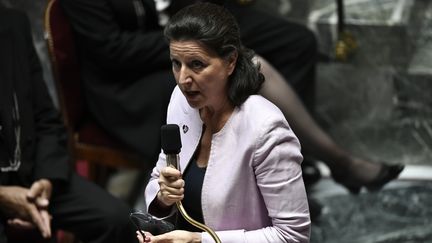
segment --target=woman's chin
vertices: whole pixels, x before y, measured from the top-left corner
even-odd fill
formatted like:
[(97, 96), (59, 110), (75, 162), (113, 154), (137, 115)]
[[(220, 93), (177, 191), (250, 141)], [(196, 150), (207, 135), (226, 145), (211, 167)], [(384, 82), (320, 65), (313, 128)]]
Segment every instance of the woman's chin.
[(199, 108), (201, 103), (199, 97), (195, 95), (193, 95), (195, 96), (187, 95), (185, 96), (188, 103), (192, 108)]
[(195, 109), (199, 109), (200, 107), (199, 103), (195, 102), (192, 102), (188, 101), (188, 103), (191, 107)]

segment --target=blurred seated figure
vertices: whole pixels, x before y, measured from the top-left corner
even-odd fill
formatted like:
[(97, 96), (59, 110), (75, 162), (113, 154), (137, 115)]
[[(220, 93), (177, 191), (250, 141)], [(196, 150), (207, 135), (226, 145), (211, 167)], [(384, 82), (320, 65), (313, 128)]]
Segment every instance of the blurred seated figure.
[[(139, 152), (151, 162), (157, 160), (157, 155), (160, 150), (159, 141), (159, 127), (165, 123), (166, 111), (170, 95), (175, 85), (175, 81), (171, 71), (168, 46), (163, 36), (162, 29), (173, 13), (195, 0), (163, 1), (159, 0), (61, 0), (62, 5), (71, 22), (76, 35), (90, 111), (100, 124), (118, 138)], [(262, 64), (262, 70), (267, 80), (260, 93), (280, 108), (301, 142), (303, 152), (311, 155), (328, 165), (335, 180), (354, 193), (358, 193), (362, 187), (376, 190), (398, 176), (404, 166), (378, 163), (354, 156), (340, 146), (324, 131), (318, 125), (309, 112), (313, 112), (315, 73), (317, 54), (316, 40), (313, 33), (304, 26), (287, 20), (277, 15), (273, 15), (259, 10), (250, 5), (238, 5), (236, 1), (208, 1), (223, 4), (232, 12), (239, 24), (243, 45), (254, 50)]]
[(128, 219), (129, 209), (127, 205), (102, 189), (79, 176), (72, 170), (66, 142), (66, 133), (58, 113), (53, 104), (42, 76), (42, 69), (33, 44), (29, 21), (26, 15), (19, 11), (0, 6), (0, 150), (0, 242), (10, 242), (5, 232), (6, 228), (29, 229), (36, 229), (44, 239), (51, 238), (54, 230), (62, 229), (72, 233), (83, 242), (135, 242), (136, 238)]

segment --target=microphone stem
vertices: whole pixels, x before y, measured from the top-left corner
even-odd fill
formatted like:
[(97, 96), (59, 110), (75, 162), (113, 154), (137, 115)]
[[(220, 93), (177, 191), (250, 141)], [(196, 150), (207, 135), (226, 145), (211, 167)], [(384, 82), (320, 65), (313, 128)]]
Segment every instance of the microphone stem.
[(221, 241), (215, 232), (210, 228), (204, 224), (201, 223), (195, 220), (191, 217), (188, 215), (181, 202), (180, 201), (175, 203), (178, 209), (182, 215), (184, 219), (194, 226), (208, 233), (213, 239), (216, 243), (221, 243)]
[[(176, 203), (177, 209), (179, 210), (184, 219), (194, 226), (208, 233), (213, 239), (216, 243), (221, 243), (221, 241), (214, 231), (210, 228), (204, 224), (201, 223), (195, 220), (191, 217), (188, 215), (181, 202), (181, 201), (177, 202)], [(180, 170), (178, 162), (179, 160), (179, 155), (177, 154), (166, 154), (167, 165), (175, 168), (179, 170)]]

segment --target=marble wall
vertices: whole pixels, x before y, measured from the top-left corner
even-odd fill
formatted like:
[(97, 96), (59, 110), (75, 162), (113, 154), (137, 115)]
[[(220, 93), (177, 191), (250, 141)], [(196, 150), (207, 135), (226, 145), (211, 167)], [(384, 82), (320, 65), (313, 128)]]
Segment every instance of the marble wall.
[[(365, 0), (361, 1), (345, 0), (346, 28), (354, 37), (359, 47), (346, 62), (337, 62), (323, 63), (319, 65), (317, 95), (317, 105), (318, 117), (336, 139), (358, 154), (364, 154), (372, 158), (409, 164), (432, 164), (432, 99), (430, 94), (432, 90), (432, 37), (431, 19), (432, 9), (430, 1), (412, 0), (389, 0), (377, 1)], [(309, 15), (308, 25), (316, 32), (320, 44), (321, 52), (329, 56), (333, 55), (337, 37), (334, 1), (316, 1)]]
[(320, 53), (330, 61), (318, 63), (316, 118), (338, 143), (342, 144), (355, 153), (378, 160), (400, 162), (408, 164), (432, 164), (432, 81), (432, 2), (425, 0), (344, 0), (345, 20), (345, 30), (353, 36), (358, 48), (343, 62), (335, 60), (335, 47), (338, 40), (336, 5), (336, 0), (299, 0), (271, 1), (257, 0), (259, 7), (271, 12), (276, 12), (296, 21), (301, 21), (317, 34)]
[[(312, 228), (311, 243), (385, 243), (432, 242), (432, 209), (429, 205), (432, 193), (432, 182), (398, 182), (386, 189), (379, 192), (371, 193), (362, 193), (359, 195), (350, 195), (345, 193), (329, 196), (323, 196), (318, 199), (323, 206), (322, 214), (320, 218), (313, 222)], [(331, 187), (331, 184), (324, 184), (321, 186)]]

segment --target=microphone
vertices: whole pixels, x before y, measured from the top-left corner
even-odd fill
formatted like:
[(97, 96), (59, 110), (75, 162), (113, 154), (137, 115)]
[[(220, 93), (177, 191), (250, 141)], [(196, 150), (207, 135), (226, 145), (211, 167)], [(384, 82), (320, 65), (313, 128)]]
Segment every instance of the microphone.
[[(161, 146), (166, 156), (167, 166), (171, 166), (179, 170), (180, 170), (179, 165), (179, 155), (182, 146), (181, 142), (180, 133), (180, 127), (176, 124), (169, 124), (161, 126)], [(195, 220), (188, 215), (181, 202), (181, 201), (176, 202), (176, 206), (179, 211), (186, 221), (198, 228), (210, 234), (210, 235), (216, 243), (221, 243), (220, 239), (212, 229), (205, 225)]]
[(179, 165), (179, 154), (181, 150), (182, 145), (181, 142), (180, 133), (180, 129), (178, 125), (176, 124), (166, 124), (168, 125), (163, 125), (161, 128), (161, 145), (162, 149), (166, 155), (167, 165), (175, 168), (179, 170), (180, 170)]

